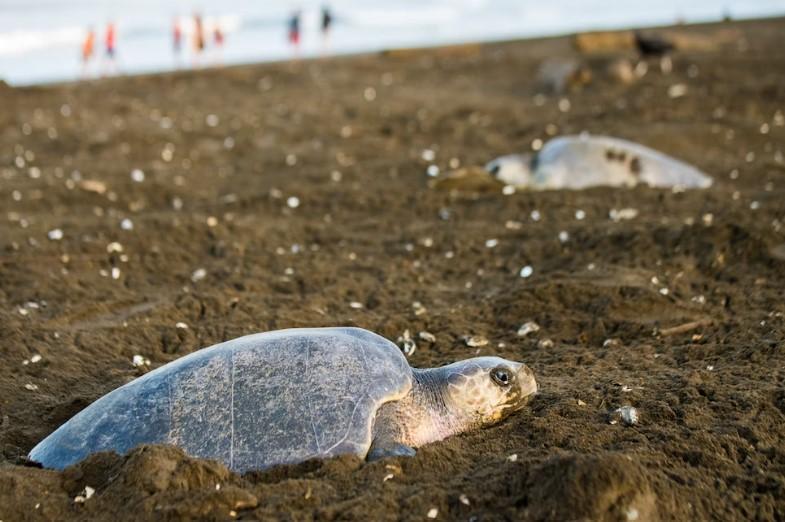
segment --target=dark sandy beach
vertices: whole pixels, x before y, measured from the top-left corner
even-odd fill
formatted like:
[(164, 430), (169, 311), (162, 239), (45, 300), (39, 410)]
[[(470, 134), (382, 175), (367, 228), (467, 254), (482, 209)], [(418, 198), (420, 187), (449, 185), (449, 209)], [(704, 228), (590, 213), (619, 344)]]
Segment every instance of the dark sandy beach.
[[(668, 75), (653, 61), (641, 79), (625, 86), (601, 73), (609, 56), (580, 57), (565, 38), (124, 78), (69, 85), (0, 89), (0, 520), (428, 520), (650, 520), (784, 520), (785, 509), (785, 19), (725, 24), (742, 32), (742, 39), (715, 49), (677, 51)], [(34, 445), (93, 400), (145, 372), (131, 362), (138, 354), (155, 368), (202, 347), (249, 333), (284, 327), (360, 325), (395, 341), (405, 331), (434, 333), (436, 343), (419, 341), (410, 364), (427, 368), (483, 353), (524, 361), (534, 369), (542, 390), (529, 407), (497, 426), (422, 447), (415, 458), (364, 463), (348, 456), (237, 476), (217, 463), (189, 458), (172, 447), (142, 447), (125, 456), (101, 453), (61, 473), (40, 469), (24, 457)], [(680, 192), (647, 188), (503, 193), (498, 189), (453, 192), (429, 189), (426, 169), (481, 165), (500, 154), (529, 150), (534, 140), (583, 131), (614, 135), (643, 143), (695, 164), (717, 180), (709, 190)], [(597, 71), (589, 85), (557, 95), (540, 95), (534, 77), (543, 58), (578, 56)], [(639, 409), (638, 425), (610, 424), (609, 412), (627, 404)], [(541, 330), (522, 338), (516, 332), (530, 320)], [(463, 342), (469, 334), (490, 340), (478, 349)], [(718, 25), (679, 29), (697, 35), (718, 30)], [(518, 275), (524, 265), (534, 269), (528, 279)]]

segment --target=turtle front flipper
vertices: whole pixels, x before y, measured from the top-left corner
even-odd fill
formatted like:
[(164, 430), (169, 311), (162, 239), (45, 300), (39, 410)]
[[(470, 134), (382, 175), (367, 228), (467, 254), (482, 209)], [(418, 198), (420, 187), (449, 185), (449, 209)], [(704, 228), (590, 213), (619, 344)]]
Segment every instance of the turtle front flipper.
[(394, 442), (387, 444), (374, 441), (365, 459), (370, 462), (389, 457), (397, 457), (399, 456), (412, 457), (416, 455), (416, 450), (413, 448), (404, 444)]

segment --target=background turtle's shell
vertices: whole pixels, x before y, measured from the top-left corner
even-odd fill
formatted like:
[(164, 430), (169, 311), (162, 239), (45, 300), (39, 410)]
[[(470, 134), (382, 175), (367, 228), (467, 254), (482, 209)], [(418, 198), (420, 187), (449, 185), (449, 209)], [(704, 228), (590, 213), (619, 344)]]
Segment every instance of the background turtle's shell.
[(706, 188), (712, 185), (712, 178), (691, 165), (643, 145), (618, 138), (594, 135), (562, 136), (549, 140), (537, 154), (534, 171), (535, 188), (572, 189), (581, 189), (594, 186), (633, 186), (641, 182), (653, 187), (666, 187), (681, 186), (689, 188)]
[(412, 388), (412, 372), (405, 358), (393, 343), (371, 332), (355, 328), (325, 328), (284, 330), (246, 336), (204, 349), (166, 365), (106, 395), (72, 418), (33, 449), (29, 457), (47, 467), (62, 469), (97, 451), (110, 450), (123, 453), (142, 443), (174, 444), (194, 456), (219, 460), (234, 470), (241, 471), (347, 453), (365, 456), (371, 443), (371, 430), (376, 411), (382, 403), (400, 398)]

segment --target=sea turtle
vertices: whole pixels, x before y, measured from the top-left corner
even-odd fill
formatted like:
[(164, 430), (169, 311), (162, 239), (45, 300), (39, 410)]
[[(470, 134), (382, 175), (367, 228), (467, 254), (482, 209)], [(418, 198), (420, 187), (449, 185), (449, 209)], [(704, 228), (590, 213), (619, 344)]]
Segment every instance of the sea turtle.
[(617, 138), (584, 134), (582, 135), (557, 137), (547, 142), (537, 154), (515, 154), (500, 157), (487, 164), (485, 168), (493, 177), (506, 184), (533, 190), (562, 189), (580, 189), (596, 186), (634, 186), (640, 183), (655, 187), (707, 188), (712, 185), (712, 178), (690, 165), (640, 144)]
[(165, 365), (105, 395), (72, 418), (36, 446), (28, 457), (49, 468), (62, 469), (93, 453), (106, 450), (124, 453), (140, 444), (174, 444), (192, 456), (218, 460), (238, 472), (342, 454), (355, 454), (372, 460), (393, 455), (414, 455), (414, 448), (468, 430), (494, 424), (525, 405), (538, 388), (532, 372), (526, 365), (494, 357), (478, 357), (431, 369), (412, 369), (397, 345), (372, 332), (357, 328), (319, 328), (282, 330), (245, 336), (203, 349)]

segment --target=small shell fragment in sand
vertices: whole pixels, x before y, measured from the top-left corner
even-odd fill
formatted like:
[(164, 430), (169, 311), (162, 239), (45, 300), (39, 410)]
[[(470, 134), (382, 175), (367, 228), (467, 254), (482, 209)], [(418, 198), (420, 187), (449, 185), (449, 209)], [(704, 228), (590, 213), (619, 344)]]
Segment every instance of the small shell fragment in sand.
[(300, 200), (299, 198), (295, 196), (290, 196), (292, 197), (287, 198), (287, 206), (292, 209), (297, 208), (300, 206)]
[(461, 494), (459, 497), (459, 501), (463, 504), (468, 506), (469, 504), (470, 506), (470, 501), (466, 495), (465, 494)]
[(415, 352), (417, 347), (416, 342), (412, 339), (410, 331), (406, 329), (401, 336), (398, 337), (397, 341), (403, 352), (407, 356), (411, 356)]
[(118, 253), (123, 252), (123, 245), (118, 242), (112, 242), (107, 245), (106, 249), (107, 253)]
[(639, 212), (636, 208), (623, 208), (621, 209), (611, 209), (609, 213), (609, 218), (615, 222), (619, 222), (623, 220), (629, 220), (633, 219), (638, 216)]
[(469, 347), (481, 347), (486, 345), (489, 343), (488, 339), (482, 336), (465, 336), (464, 339), (465, 344)]
[(150, 360), (138, 354), (133, 356), (132, 361), (133, 366), (138, 367), (150, 366)]
[(561, 243), (565, 243), (569, 241), (569, 237), (570, 237), (568, 232), (563, 230), (559, 232), (558, 237), (558, 238)]
[(40, 362), (42, 360), (42, 356), (38, 354), (34, 354), (30, 359), (30, 362), (35, 364), (36, 363)]
[(392, 479), (394, 478), (394, 474), (390, 473), (383, 477), (383, 482), (387, 482), (387, 481)]
[(86, 179), (79, 182), (79, 187), (83, 190), (89, 192), (93, 192), (99, 194), (103, 194), (106, 192), (107, 188), (106, 184), (103, 181)]
[(50, 230), (47, 235), (49, 239), (53, 241), (57, 241), (61, 240), (64, 236), (63, 232), (61, 229), (57, 228), (56, 229)]
[(667, 93), (670, 98), (674, 99), (685, 96), (687, 94), (688, 88), (686, 84), (679, 83), (677, 84), (671, 85), (668, 89)]
[(624, 406), (613, 411), (609, 423), (612, 424), (617, 424), (620, 422), (626, 426), (633, 426), (639, 422), (639, 415), (637, 409), (631, 406)]
[(112, 267), (111, 271), (111, 275), (112, 279), (116, 280), (120, 278), (121, 272), (119, 268), (117, 267)]
[(493, 238), (485, 241), (485, 246), (490, 249), (495, 248), (498, 244), (499, 243), (498, 239)]
[(586, 402), (580, 399), (577, 399), (577, 405), (582, 407), (586, 406)]
[(425, 315), (423, 314), (427, 313), (427, 309), (422, 303), (418, 301), (413, 301), (412, 306), (413, 310), (416, 316)]
[(124, 230), (128, 231), (133, 230), (134, 226), (132, 220), (128, 218), (124, 218), (121, 222), (120, 225), (122, 230)]
[(512, 462), (516, 462), (518, 459), (518, 455), (516, 454), (512, 454), (507, 457), (507, 461)]
[(553, 340), (549, 339), (543, 339), (538, 341), (537, 346), (540, 349), (548, 349), (553, 348), (554, 344)]
[(182, 322), (177, 322), (175, 326), (178, 329), (188, 329), (188, 325), (186, 323)]
[(515, 194), (516, 190), (515, 186), (511, 185), (505, 185), (502, 189), (502, 194), (507, 196)]
[(140, 169), (133, 169), (131, 172), (131, 179), (135, 182), (140, 183), (144, 182), (145, 178), (145, 173)]
[(206, 277), (207, 273), (206, 269), (202, 268), (199, 268), (192, 272), (191, 279), (193, 282), (197, 282), (202, 280)]
[(436, 341), (436, 336), (433, 334), (427, 331), (423, 331), (419, 332), (418, 337), (422, 340), (431, 343), (435, 343)]
[(533, 221), (537, 222), (541, 220), (541, 214), (538, 210), (534, 210), (530, 212), (530, 217), (532, 220)]
[(534, 321), (530, 321), (525, 323), (518, 329), (517, 334), (518, 336), (523, 337), (536, 332), (540, 330), (540, 326)]
[(360, 309), (364, 308), (364, 306), (361, 302), (355, 301), (353, 301), (349, 303), (350, 308), (355, 309)]
[(74, 503), (83, 503), (94, 495), (95, 489), (89, 486), (85, 486), (84, 490), (78, 495), (74, 499)]
[(525, 278), (529, 278), (533, 273), (533, 268), (529, 265), (527, 265), (520, 269), (520, 277)]
[(436, 508), (432, 508), (428, 511), (427, 516), (430, 519), (435, 519), (438, 515), (438, 509)]
[(30, 383), (28, 383), (24, 385), (25, 389), (26, 389), (30, 391), (34, 391), (38, 390), (38, 386), (34, 384)]
[(576, 220), (581, 220), (585, 219), (586, 215), (586, 213), (584, 210), (580, 209), (576, 210), (574, 215)]
[(426, 171), (428, 176), (431, 177), (436, 177), (439, 175), (440, 171), (439, 167), (436, 165), (434, 165), (433, 164), (428, 166)]

